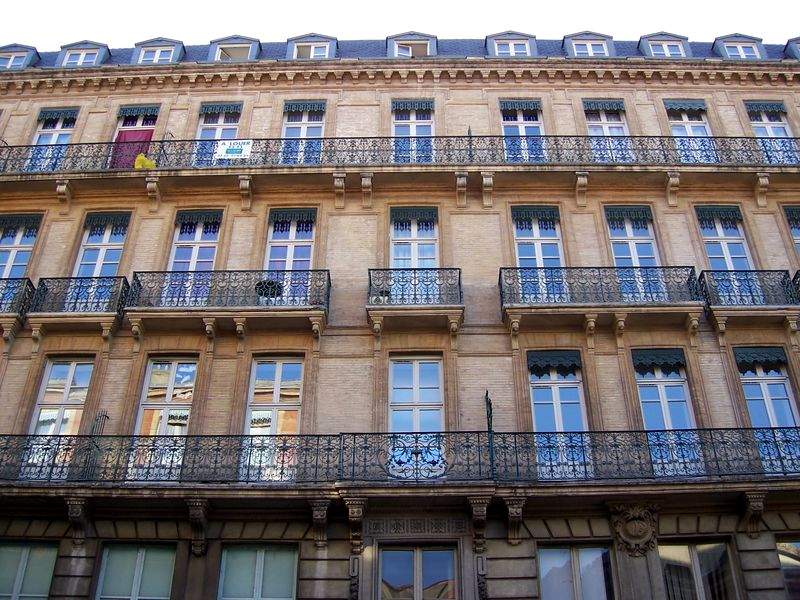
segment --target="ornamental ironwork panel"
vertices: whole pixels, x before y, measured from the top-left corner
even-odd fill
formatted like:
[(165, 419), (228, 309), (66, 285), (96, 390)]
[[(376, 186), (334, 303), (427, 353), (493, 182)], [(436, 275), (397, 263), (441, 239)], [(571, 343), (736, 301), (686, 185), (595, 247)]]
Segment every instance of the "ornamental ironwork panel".
[(26, 278), (5, 278), (0, 280), (0, 314), (17, 314), (21, 319), (25, 315), (33, 298), (35, 291), (34, 287), (30, 280)]
[(459, 305), (463, 303), (460, 268), (399, 268), (397, 269), (370, 269), (367, 304), (373, 306)]
[(244, 152), (237, 158), (218, 158), (216, 152), (219, 142), (212, 140), (150, 140), (122, 142), (61, 144), (42, 146), (0, 146), (0, 173), (11, 174), (131, 171), (136, 168), (167, 170), (308, 167), (376, 166), (406, 164), (459, 165), (487, 165), (532, 164), (571, 166), (618, 165), (672, 166), (681, 165), (732, 166), (800, 166), (800, 138), (631, 136), (431, 136), (427, 137), (390, 137), (259, 139), (248, 140), (249, 153)]
[(28, 312), (83, 313), (110, 313), (121, 314), (127, 300), (129, 291), (129, 285), (125, 277), (73, 277), (69, 278), (43, 278), (39, 280)]
[(544, 267), (540, 268), (501, 268), (499, 278), (501, 301), (503, 308), (512, 305), (595, 304), (660, 305), (702, 301), (693, 267)]
[(328, 309), (330, 292), (330, 276), (327, 270), (266, 270), (260, 271), (134, 272), (128, 307), (187, 308), (313, 308)]
[(700, 273), (699, 284), (703, 295), (708, 306), (783, 306), (800, 304), (800, 294), (796, 285), (792, 280), (788, 272), (779, 270), (769, 271), (748, 270), (732, 271), (707, 271)]

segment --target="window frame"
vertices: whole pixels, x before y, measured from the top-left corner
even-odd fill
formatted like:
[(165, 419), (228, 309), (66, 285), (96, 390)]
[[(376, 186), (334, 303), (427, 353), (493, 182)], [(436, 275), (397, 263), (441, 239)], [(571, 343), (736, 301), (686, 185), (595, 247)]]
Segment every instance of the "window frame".
[[(573, 40), (572, 43), (573, 55), (577, 58), (585, 58), (608, 57), (610, 56), (608, 46), (606, 40), (594, 39), (589, 39), (585, 40), (581, 39), (582, 40)], [(602, 53), (595, 54), (593, 47), (593, 45), (602, 45)], [(587, 49), (585, 54), (578, 50), (578, 45), (585, 45)]]
[[(218, 112), (220, 113), (200, 113), (197, 132), (197, 143), (201, 144), (204, 142), (212, 142), (225, 139), (236, 139), (238, 135), (238, 131), (240, 124), (242, 113)], [(238, 115), (235, 123), (225, 123), (225, 116), (228, 114), (234, 114)], [(206, 128), (214, 131), (214, 138), (202, 138), (202, 132)], [(218, 115), (215, 123), (206, 122), (206, 116), (214, 114)], [(223, 131), (227, 129), (233, 129), (234, 133), (233, 137), (223, 137)]]
[[(150, 46), (148, 47), (141, 47), (139, 55), (138, 64), (145, 65), (169, 64), (173, 62), (175, 48), (171, 46)], [(155, 52), (153, 60), (145, 60), (145, 54), (148, 52)], [(166, 60), (162, 60), (162, 53), (168, 52), (168, 56)]]
[[(780, 116), (780, 121), (773, 121), (769, 120), (769, 114), (775, 114), (768, 111), (751, 111), (747, 110), (748, 118), (754, 136), (758, 139), (764, 139), (787, 140), (793, 137), (791, 127), (784, 113), (778, 112)], [(781, 126), (786, 132), (786, 136), (775, 135), (774, 129)], [(756, 127), (762, 127), (767, 131), (767, 136), (760, 136), (756, 131)], [(754, 113), (759, 115), (762, 119), (761, 121), (754, 121), (752, 116)]]
[(27, 593), (22, 594), (22, 587), (26, 581), (26, 576), (30, 559), (30, 554), (32, 549), (38, 547), (46, 547), (51, 549), (54, 553), (53, 570), (50, 574), (50, 585), (48, 588), (52, 587), (52, 580), (55, 573), (55, 564), (58, 558), (58, 545), (50, 543), (35, 541), (27, 541), (17, 542), (5, 539), (0, 541), (0, 547), (5, 546), (14, 546), (22, 549), (18, 566), (12, 582), (11, 594), (7, 598), (10, 600), (18, 600), (22, 597), (27, 599), (34, 598), (41, 598), (45, 600), (50, 597), (49, 590), (47, 595), (43, 595)]
[[(88, 357), (49, 357), (46, 362), (44, 371), (41, 379), (28, 429), (30, 435), (51, 435), (56, 436), (61, 435), (60, 430), (63, 425), (64, 411), (77, 408), (81, 411), (74, 435), (78, 435), (83, 421), (87, 401), (94, 377), (95, 359)], [(49, 403), (43, 402), (54, 364), (69, 364), (67, 378), (61, 400), (57, 402)], [(86, 387), (86, 396), (80, 401), (70, 400), (76, 370), (79, 365), (91, 365), (89, 380)], [(39, 420), (39, 413), (46, 408), (55, 408), (58, 412), (56, 419), (55, 433), (49, 434), (35, 434)]]
[[(64, 67), (70, 67), (97, 66), (100, 55), (100, 49), (94, 48), (85, 48), (81, 49), (70, 49), (65, 52), (62, 65)], [(86, 57), (91, 54), (95, 54), (92, 62), (88, 63)], [(71, 61), (70, 58), (75, 55), (78, 56), (77, 61)], [(76, 64), (68, 64), (73, 62)]]
[[(723, 544), (727, 560), (731, 573), (731, 578), (734, 594), (734, 598), (738, 600), (741, 596), (740, 584), (734, 559), (734, 554), (731, 550), (731, 544), (726, 540), (713, 539), (709, 540), (696, 541), (668, 540), (670, 539), (659, 542), (659, 546), (683, 546), (688, 548), (690, 561), (690, 567), (692, 579), (694, 586), (693, 590), (699, 600), (712, 600), (707, 598), (704, 589), (701, 576), (701, 569), (697, 550), (697, 546), (716, 544)], [(662, 582), (665, 577), (663, 570), (663, 559), (659, 553), (659, 566), (661, 570)]]
[[(498, 40), (494, 40), (495, 48), (495, 56), (504, 58), (527, 57), (531, 57), (530, 41), (523, 39), (504, 39)], [(508, 44), (509, 48), (509, 54), (501, 53), (500, 44)], [(517, 53), (514, 45), (525, 45), (525, 49), (524, 53)]]
[[(330, 48), (330, 42), (296, 42), (294, 44), (293, 59), (298, 60), (320, 60), (329, 58)], [(299, 54), (301, 48), (305, 48), (309, 48), (309, 57), (300, 57)], [(324, 48), (324, 56), (315, 56), (315, 51), (319, 48)]]
[[(80, 244), (73, 269), (73, 277), (115, 277), (118, 273), (124, 251), (124, 246), (127, 239), (127, 226), (126, 232), (121, 242), (114, 242), (110, 241), (115, 225), (111, 223), (107, 223), (104, 227), (103, 238), (101, 242), (89, 242), (89, 237), (92, 231), (91, 227), (84, 227)], [(84, 264), (82, 260), (85, 250), (98, 249), (98, 260), (94, 262), (95, 267), (92, 275), (79, 275), (81, 267)], [(115, 271), (114, 275), (101, 275), (100, 271), (105, 262), (105, 258), (110, 250), (119, 250), (119, 259), (116, 263), (117, 267)]]
[[(667, 109), (667, 118), (671, 136), (676, 137), (704, 138), (713, 137), (713, 133), (708, 118), (708, 110)], [(700, 125), (704, 126), (705, 134), (701, 135), (695, 133), (692, 128)], [(701, 120), (693, 120), (689, 118), (689, 114), (696, 111), (701, 116)], [(684, 134), (676, 135), (673, 129), (677, 126), (684, 128)], [(674, 111), (680, 114), (680, 119), (673, 119), (669, 114)]]
[[(549, 370), (550, 378), (532, 381), (530, 371), (528, 369), (528, 384), (532, 429), (533, 433), (556, 434), (566, 434), (573, 433), (577, 431), (564, 429), (560, 388), (573, 387), (577, 388), (579, 397), (579, 406), (581, 411), (582, 427), (578, 432), (585, 432), (589, 430), (588, 423), (588, 414), (584, 387), (583, 366), (574, 369), (575, 379), (560, 379), (557, 367), (551, 366)], [(554, 416), (555, 427), (554, 431), (539, 431), (536, 426), (535, 400), (533, 390), (537, 387), (550, 389)]]
[[(183, 436), (188, 435), (192, 412), (192, 408), (196, 403), (197, 386), (199, 374), (199, 358), (191, 356), (182, 357), (166, 356), (150, 356), (148, 360), (138, 404), (134, 430), (136, 436)], [(192, 384), (192, 402), (175, 402), (171, 400), (174, 394), (177, 371), (179, 364), (193, 364), (195, 368), (194, 373), (194, 380)], [(170, 377), (164, 394), (165, 400), (158, 402), (148, 402), (148, 396), (153, 370), (154, 363), (170, 363)], [(168, 427), (168, 413), (171, 408), (186, 408), (188, 413), (185, 434), (170, 434), (161, 432)], [(154, 434), (142, 433), (141, 430), (144, 413), (147, 408), (160, 411), (162, 418), (158, 428), (158, 432)]]
[(698, 222), (698, 226), (706, 260), (709, 266), (709, 270), (719, 270), (711, 266), (711, 258), (708, 254), (707, 242), (719, 243), (727, 266), (724, 270), (735, 271), (742, 271), (739, 269), (734, 269), (730, 250), (728, 245), (732, 243), (742, 243), (748, 263), (748, 270), (752, 270), (755, 268), (753, 258), (745, 233), (743, 221), (737, 221), (737, 229), (740, 236), (734, 237), (725, 235), (725, 231), (722, 223), (722, 219), (718, 217), (714, 217), (715, 231), (715, 235), (707, 237), (703, 230), (702, 224)]
[[(13, 243), (9, 245), (0, 245), (0, 252), (9, 252), (8, 260), (0, 270), (0, 278), (5, 279), (12, 278), (11, 273), (12, 269), (16, 266), (20, 266), (20, 263), (15, 263), (16, 259), (20, 252), (28, 252), (28, 256), (25, 262), (25, 268), (22, 274), (14, 277), (22, 278), (27, 276), (29, 266), (39, 234), (40, 227), (37, 227), (36, 233), (33, 237), (33, 242), (29, 244), (23, 244), (22, 241), (27, 237), (25, 234), (28, 229), (24, 226), (17, 226)], [(3, 234), (7, 228), (0, 228), (0, 239)]]
[[(198, 272), (196, 268), (199, 257), (199, 251), (201, 247), (209, 247), (213, 245), (214, 249), (214, 256), (211, 267), (208, 271), (213, 271), (217, 261), (219, 248), (220, 235), (222, 226), (220, 217), (220, 224), (218, 228), (213, 241), (202, 239), (203, 231), (207, 223), (214, 223), (217, 221), (196, 221), (195, 226), (194, 239), (190, 241), (186, 240), (179, 240), (182, 224), (174, 225), (173, 240), (168, 263), (170, 272), (182, 272), (193, 273)], [(175, 271), (174, 267), (176, 251), (180, 247), (191, 247), (191, 254), (187, 271)]]
[[(442, 356), (430, 355), (415, 355), (403, 356), (389, 356), (388, 397), (388, 428), (394, 433), (410, 433), (415, 434), (432, 432), (425, 432), (420, 429), (420, 413), (425, 410), (436, 409), (440, 410), (440, 427), (437, 431), (445, 431), (447, 423), (444, 372), (444, 361)], [(425, 389), (420, 384), (420, 366), (424, 363), (436, 363), (438, 367), (438, 387), (440, 399), (438, 403), (420, 401), (420, 390)], [(412, 397), (409, 402), (397, 402), (393, 401), (394, 391), (394, 368), (395, 363), (412, 363), (412, 380), (411, 387)], [(394, 431), (392, 427), (392, 415), (395, 409), (410, 410), (412, 421), (412, 428), (411, 432)]]
[(271, 598), (267, 599), (262, 596), (263, 592), (263, 578), (265, 562), (265, 549), (269, 546), (274, 546), (289, 547), (293, 549), (295, 558), (292, 579), (294, 583), (292, 590), (292, 595), (290, 600), (294, 600), (297, 596), (299, 565), (300, 555), (299, 548), (294, 545), (277, 543), (255, 544), (229, 544), (223, 545), (220, 558), (219, 577), (218, 589), (216, 595), (214, 596), (216, 600), (223, 600), (223, 593), (225, 576), (226, 556), (226, 552), (229, 547), (241, 547), (245, 546), (257, 549), (255, 570), (254, 571), (254, 581), (260, 585), (258, 590), (253, 590), (254, 598), (261, 600), (276, 600)]
[[(101, 600), (109, 596), (103, 596), (103, 584), (107, 573), (106, 568), (108, 564), (108, 553), (112, 548), (117, 547), (131, 546), (137, 548), (137, 559), (134, 568), (134, 577), (132, 583), (132, 595), (123, 597), (130, 600), (140, 600), (141, 584), (144, 573), (145, 554), (148, 549), (156, 546), (173, 549), (172, 574), (170, 584), (170, 596), (165, 597), (164, 600), (168, 600), (170, 598), (175, 581), (175, 573), (177, 558), (177, 549), (174, 545), (166, 544), (158, 544), (114, 543), (105, 545), (101, 554), (100, 567), (97, 577), (97, 583), (96, 590), (92, 598), (94, 600)], [(151, 596), (146, 599), (151, 600)]]
[[(316, 231), (316, 219), (312, 223), (312, 228), (311, 237), (306, 239), (298, 239), (297, 236), (298, 219), (291, 219), (290, 224), (289, 238), (283, 240), (274, 238), (274, 231), (276, 223), (288, 222), (284, 220), (277, 220), (268, 224), (268, 228), (267, 243), (264, 264), (265, 270), (274, 270), (269, 267), (271, 260), (270, 256), (272, 248), (276, 246), (286, 246), (287, 250), (285, 260), (287, 268), (291, 263), (293, 265), (295, 259), (294, 255), (297, 247), (309, 246), (309, 270), (313, 270), (314, 266), (314, 255)], [(288, 268), (283, 271), (292, 271), (301, 269)]]
[[(584, 116), (587, 126), (587, 135), (594, 137), (629, 137), (630, 133), (628, 128), (625, 110), (610, 110), (600, 109), (598, 110), (584, 110)], [(620, 134), (612, 133), (610, 129), (614, 127), (621, 127), (624, 131)], [(613, 113), (619, 114), (619, 121), (614, 121), (609, 119), (609, 114)], [(589, 113), (598, 113), (599, 120), (589, 120)], [(599, 127), (603, 133), (591, 133), (592, 127)]]
[[(419, 225), (420, 219), (414, 218), (408, 220), (410, 223), (409, 237), (395, 237), (395, 222), (390, 219), (389, 252), (390, 269), (410, 269), (425, 268), (418, 266), (420, 261), (419, 252), (419, 246), (433, 243), (436, 266), (431, 268), (440, 268), (440, 251), (439, 228), (438, 218), (433, 220), (433, 235), (430, 237), (419, 237)], [(410, 261), (411, 265), (408, 267), (394, 267), (395, 254), (394, 251), (396, 246), (405, 244), (410, 246)], [(423, 219), (422, 222), (428, 222)]]
[[(723, 48), (725, 52), (725, 58), (729, 59), (748, 60), (760, 60), (761, 58), (757, 44), (750, 42), (723, 42)], [(754, 56), (746, 56), (745, 48), (749, 49), (753, 51)], [(730, 55), (733, 49), (735, 55)]]
[[(554, 226), (555, 236), (550, 237), (542, 236), (541, 218), (536, 218), (531, 219), (532, 223), (531, 236), (519, 236), (517, 225), (512, 213), (512, 220), (514, 250), (516, 265), (517, 268), (546, 268), (543, 263), (544, 257), (542, 246), (546, 244), (557, 244), (559, 255), (559, 267), (564, 267), (565, 260), (561, 228), (560, 225), (560, 219), (554, 219)], [(536, 267), (523, 267), (520, 263), (520, 244), (534, 244), (535, 252), (534, 258), (537, 264)], [(522, 257), (529, 259), (531, 257)]]
[[(608, 551), (610, 564), (611, 586), (613, 590), (614, 597), (606, 600), (616, 600), (620, 597), (617, 582), (618, 577), (617, 572), (616, 556), (612, 545), (578, 544), (555, 545), (544, 544), (538, 550), (569, 550), (570, 554), (570, 564), (573, 584), (572, 595), (573, 600), (579, 600), (582, 596), (582, 590), (580, 570), (580, 551), (587, 549), (599, 549)], [(538, 557), (537, 558), (537, 580), (541, 581), (542, 575), (540, 569)]]
[[(394, 53), (396, 58), (410, 59), (431, 57), (430, 40), (396, 40), (394, 43), (395, 52)], [(414, 51), (414, 47), (420, 47), (425, 44), (425, 54), (421, 56), (415, 56)], [(408, 47), (410, 51), (409, 55), (401, 54), (400, 47)]]
[[(685, 58), (686, 55), (683, 43), (677, 41), (665, 40), (649, 40), (648, 45), (652, 57), (657, 58)], [(669, 50), (670, 46), (678, 46), (678, 54), (672, 54)], [(654, 46), (660, 47), (664, 54), (656, 54)]]
[[(664, 425), (663, 430), (672, 431), (683, 431), (696, 429), (696, 421), (693, 404), (688, 383), (688, 375), (685, 367), (679, 367), (678, 371), (679, 375), (676, 379), (665, 376), (661, 366), (653, 367), (654, 378), (643, 378), (634, 367), (634, 376), (642, 419), (645, 429), (649, 431), (645, 423), (645, 416), (641, 391), (642, 386), (656, 387), (658, 394), (658, 400)], [(669, 409), (669, 400), (666, 395), (666, 387), (678, 385), (682, 387), (684, 395), (687, 413), (690, 422), (688, 427), (680, 429), (675, 428), (672, 423), (672, 416)]]
[[(15, 70), (24, 68), (26, 60), (28, 56), (28, 52), (10, 51), (12, 52), (4, 52), (0, 53), (0, 60), (8, 60), (8, 64), (5, 66), (0, 66), (0, 71), (7, 70)], [(17, 65), (14, 64), (16, 59), (21, 59)]]
[[(245, 62), (246, 61), (251, 60), (250, 56), (252, 48), (252, 44), (246, 43), (227, 43), (223, 44), (218, 44), (216, 48), (214, 62), (227, 63)], [(246, 47), (247, 51), (247, 56), (244, 58), (232, 58), (225, 61), (222, 57), (223, 53), (231, 49), (241, 49)]]
[[(305, 378), (305, 362), (303, 357), (282, 356), (274, 357), (256, 357), (251, 360), (251, 372), (248, 389), (247, 403), (245, 413), (245, 435), (257, 436), (276, 435), (299, 435), (301, 423)], [(276, 375), (273, 385), (273, 403), (254, 404), (254, 400), (257, 369), (258, 363), (274, 363), (276, 367)], [(297, 402), (280, 402), (281, 385), (283, 381), (283, 368), (286, 363), (300, 364), (300, 384)], [(269, 433), (255, 434), (251, 433), (251, 420), (253, 408), (257, 410), (269, 410), (272, 414), (272, 421)], [(277, 412), (282, 408), (295, 410), (297, 417), (297, 432), (281, 434), (277, 432), (278, 424)]]
[[(656, 237), (654, 224), (652, 220), (647, 220), (647, 230), (649, 235), (646, 237), (639, 237), (634, 235), (633, 220), (629, 217), (624, 217), (625, 237), (614, 237), (610, 222), (606, 218), (606, 229), (608, 236), (612, 261), (615, 268), (636, 268), (641, 267), (639, 254), (636, 243), (648, 242), (652, 244), (655, 263), (654, 267), (661, 266), (661, 262), (659, 249)], [(614, 244), (625, 243), (628, 247), (629, 255), (633, 264), (631, 266), (621, 267), (617, 264), (617, 257), (614, 250)]]
[[(37, 146), (64, 145), (69, 144), (76, 126), (77, 118), (69, 117), (60, 117), (56, 119), (43, 119), (38, 122), (32, 145)], [(51, 136), (51, 140), (46, 143), (39, 143), (39, 138), (46, 135)], [(51, 128), (44, 128), (49, 121), (56, 121), (55, 126)], [(68, 136), (67, 141), (58, 141), (63, 134)], [(69, 121), (69, 124), (64, 124)]]
[(745, 408), (748, 418), (751, 419), (747, 398), (744, 388), (746, 384), (759, 386), (767, 415), (770, 422), (769, 428), (792, 427), (784, 425), (777, 425), (775, 416), (774, 399), (769, 390), (770, 384), (781, 383), (786, 390), (790, 408), (796, 427), (800, 422), (800, 407), (798, 407), (789, 371), (788, 365), (783, 363), (780, 367), (781, 376), (768, 375), (762, 364), (756, 364), (755, 376), (747, 376), (741, 373), (737, 364), (737, 370), (741, 391), (745, 401)]
[(460, 600), (462, 596), (461, 589), (459, 550), (456, 544), (450, 545), (438, 543), (429, 544), (387, 543), (378, 546), (377, 575), (376, 579), (377, 591), (375, 596), (376, 600), (383, 600), (381, 591), (383, 580), (383, 551), (412, 551), (413, 555), (412, 566), (412, 572), (413, 582), (412, 595), (415, 600), (422, 600), (423, 587), (422, 554), (426, 551), (447, 551), (452, 552), (453, 560), (454, 590), (456, 600)]
[[(785, 210), (786, 206), (792, 207), (797, 205), (788, 204), (783, 206), (783, 217), (789, 231), (789, 234), (792, 240), (795, 251), (797, 256), (800, 256), (800, 227), (792, 227), (792, 220), (788, 218)], [(798, 208), (800, 209), (800, 205)]]

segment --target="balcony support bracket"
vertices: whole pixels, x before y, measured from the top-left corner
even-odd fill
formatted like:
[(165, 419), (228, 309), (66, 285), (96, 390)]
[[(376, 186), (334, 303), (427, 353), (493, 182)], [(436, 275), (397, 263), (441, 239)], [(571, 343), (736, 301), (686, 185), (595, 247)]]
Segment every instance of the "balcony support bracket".
[(373, 205), (373, 172), (362, 172), (360, 175), (361, 179), (362, 199), (362, 208), (371, 209)]
[(209, 503), (207, 499), (195, 498), (186, 499), (189, 515), (189, 520), (192, 532), (191, 545), (191, 551), (194, 556), (204, 556), (207, 548), (206, 535), (208, 521)]
[(626, 552), (630, 557), (642, 557), (655, 548), (658, 525), (658, 506), (654, 504), (622, 503), (609, 503), (608, 507), (610, 511), (612, 532), (618, 550)]
[(72, 529), (72, 540), (74, 545), (79, 546), (84, 544), (89, 527), (88, 504), (87, 498), (81, 497), (66, 497), (65, 501), (67, 509), (67, 517)]
[(503, 500), (507, 508), (508, 514), (508, 543), (512, 545), (518, 545), (522, 542), (521, 535), (524, 507), (527, 500), (524, 496), (504, 496)]
[(470, 505), (472, 518), (473, 540), (473, 549), (476, 554), (483, 554), (486, 549), (485, 531), (486, 527), (488, 507), (493, 497), (486, 495), (480, 496), (469, 496), (468, 499)]
[(146, 190), (149, 201), (149, 212), (153, 213), (158, 211), (160, 207), (162, 196), (161, 198), (160, 182), (159, 177), (146, 177), (145, 181), (146, 185)]
[(578, 207), (586, 207), (587, 203), (587, 194), (589, 173), (585, 171), (578, 171), (574, 174), (576, 175), (575, 188), (575, 193), (576, 203)]
[(762, 517), (764, 511), (767, 494), (764, 492), (745, 492), (743, 499), (743, 515), (741, 525), (744, 529), (747, 535), (752, 539), (758, 538), (760, 534)]
[(32, 353), (35, 354), (37, 353), (40, 347), (41, 342), (46, 333), (46, 329), (43, 323), (38, 322), (29, 320), (29, 324), (31, 328), (31, 336), (33, 344), (32, 347)]
[(327, 547), (327, 533), (328, 511), (331, 501), (329, 498), (317, 498), (309, 501), (312, 509), (312, 517), (314, 532), (315, 546), (320, 549)]
[(595, 347), (595, 337), (598, 315), (595, 313), (588, 313), (584, 315), (584, 331), (586, 335), (588, 349), (593, 350)]
[(699, 330), (700, 324), (701, 313), (687, 313), (685, 324), (691, 347), (697, 347), (697, 335)]
[(448, 315), (448, 328), (450, 335), (451, 351), (458, 351), (458, 335), (460, 328), (462, 324), (462, 315)]
[(141, 347), (141, 343), (144, 336), (145, 328), (142, 319), (134, 317), (135, 318), (130, 318), (131, 333), (133, 338), (133, 349), (134, 353), (138, 353)]
[(239, 175), (238, 178), (239, 188), (242, 204), (241, 208), (243, 212), (249, 212), (252, 207), (252, 199), (253, 195), (252, 182), (252, 177), (249, 175)]
[(467, 190), (468, 172), (455, 172), (456, 188), (456, 206), (459, 208), (467, 208)]
[(625, 330), (627, 317), (627, 313), (614, 313), (614, 323), (613, 327), (616, 340), (618, 348), (622, 348), (622, 340)]
[(668, 206), (673, 207), (678, 207), (678, 196), (680, 184), (680, 172), (676, 171), (670, 171), (666, 173), (666, 198)]
[(521, 326), (521, 316), (509, 314), (507, 319), (508, 323), (509, 331), (511, 338), (511, 344), (512, 350), (519, 351), (519, 342), (518, 337)]
[(793, 352), (800, 352), (800, 344), (798, 341), (798, 317), (796, 314), (791, 316), (786, 316), (784, 320), (784, 324), (790, 343), (791, 348)]
[(1, 354), (8, 354), (18, 331), (20, 326), (20, 320), (17, 318), (9, 318), (7, 319), (0, 319), (0, 329), (2, 329), (3, 349)]
[(334, 207), (337, 209), (344, 209), (345, 205), (345, 193), (346, 173), (342, 172), (334, 172), (333, 175), (334, 199)]
[(358, 556), (363, 552), (363, 522), (365, 510), (367, 502), (366, 498), (352, 497), (345, 497), (344, 500), (348, 513), (348, 519), (350, 527), (350, 533), (351, 555)]
[(59, 214), (66, 215), (69, 211), (73, 198), (73, 188), (69, 179), (58, 179), (56, 182), (56, 193), (59, 204)]
[(755, 175), (754, 196), (756, 203), (759, 208), (766, 208), (767, 204), (767, 194), (770, 184), (770, 174), (765, 172), (760, 172)]
[(375, 351), (380, 351), (381, 347), (381, 343), (384, 317), (377, 315), (370, 315), (370, 317), (374, 339), (374, 347)]
[(309, 318), (311, 327), (311, 331), (313, 339), (314, 351), (319, 352), (320, 348), (320, 341), (325, 325), (325, 319), (321, 316), (311, 316)]
[(213, 353), (214, 347), (214, 343), (217, 331), (217, 327), (216, 318), (212, 317), (205, 317), (201, 320), (203, 321), (204, 331), (207, 341), (206, 353)]
[(725, 337), (727, 326), (728, 317), (716, 314), (713, 313), (712, 320), (717, 331), (719, 345), (723, 348), (726, 344), (726, 337)]
[(481, 172), (482, 184), (482, 192), (483, 208), (491, 208), (493, 204), (494, 172)]

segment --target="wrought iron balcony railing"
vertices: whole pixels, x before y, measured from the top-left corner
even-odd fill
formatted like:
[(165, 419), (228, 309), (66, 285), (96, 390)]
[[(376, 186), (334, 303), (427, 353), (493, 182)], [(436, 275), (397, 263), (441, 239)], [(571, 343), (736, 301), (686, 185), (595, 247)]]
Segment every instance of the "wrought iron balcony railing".
[(73, 277), (69, 278), (43, 278), (38, 281), (30, 308), (29, 313), (49, 312), (54, 313), (114, 313), (120, 316), (128, 298), (129, 286), (126, 277)]
[(330, 276), (328, 270), (296, 270), (292, 271), (267, 270), (257, 271), (134, 272), (128, 307), (185, 308), (313, 308), (328, 309), (330, 292)]
[(787, 271), (777, 270), (768, 271), (748, 270), (735, 271), (707, 270), (700, 274), (699, 282), (702, 293), (708, 306), (786, 306), (800, 304), (800, 292)]
[(698, 479), (742, 478), (756, 480), (777, 477), (800, 478), (800, 428), (782, 428), (536, 433), (513, 432), (345, 433), (337, 435), (224, 436), (0, 436), (0, 482), (72, 482), (105, 483), (139, 482), (253, 484), (333, 483), (337, 482), (412, 483), (469, 481), (520, 482), (546, 484), (557, 482), (674, 481)]
[(373, 166), (408, 164), (435, 165), (513, 165), (517, 164), (563, 166), (626, 165), (665, 166), (685, 165), (732, 166), (800, 166), (800, 138), (771, 139), (744, 137), (601, 136), (434, 136), (430, 137), (376, 137), (246, 140), (250, 152), (242, 152), (238, 158), (216, 158), (217, 142), (208, 140), (170, 140), (134, 142), (83, 143), (40, 146), (0, 146), (0, 174), (88, 172), (113, 172), (134, 170), (136, 156), (143, 154), (160, 170), (250, 168)]
[(396, 269), (369, 269), (368, 306), (402, 306), (433, 305), (448, 306), (459, 305), (463, 303), (460, 268), (398, 268)]
[(22, 318), (26, 314), (35, 293), (35, 288), (29, 279), (25, 278), (6, 278), (0, 280), (0, 314), (15, 314)]
[(702, 300), (693, 267), (546, 267), (542, 268), (501, 268), (499, 278), (499, 283), (502, 306), (519, 305), (622, 304), (635, 305), (655, 305), (678, 304)]

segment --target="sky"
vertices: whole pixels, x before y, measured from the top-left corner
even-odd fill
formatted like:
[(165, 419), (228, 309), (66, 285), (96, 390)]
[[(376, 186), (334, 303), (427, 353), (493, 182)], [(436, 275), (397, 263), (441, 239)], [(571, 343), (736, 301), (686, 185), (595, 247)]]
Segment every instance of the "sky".
[(414, 30), (444, 38), (482, 38), (489, 34), (510, 30), (528, 33), (542, 39), (560, 39), (566, 34), (586, 30), (609, 34), (619, 40), (636, 40), (643, 34), (664, 31), (685, 35), (694, 41), (712, 41), (715, 37), (731, 33), (744, 33), (763, 38), (765, 43), (785, 43), (788, 39), (800, 36), (800, 0), (771, 0), (768, 9), (753, 0), (544, 0), (513, 0), (503, 3), (490, 0), (259, 0), (158, 0), (146, 2), (121, 2), (117, 0), (79, 0), (69, 3), (59, 0), (36, 0), (35, 4), (5, 0), (0, 16), (0, 46), (11, 42), (32, 45), (43, 51), (57, 50), (61, 45), (86, 39), (107, 44), (111, 47), (130, 47), (136, 42), (155, 37), (171, 37), (189, 44), (203, 44), (213, 39), (234, 34), (246, 35), (265, 41), (282, 41), (294, 36), (312, 32), (329, 35), (342, 39), (382, 39), (389, 35)]

